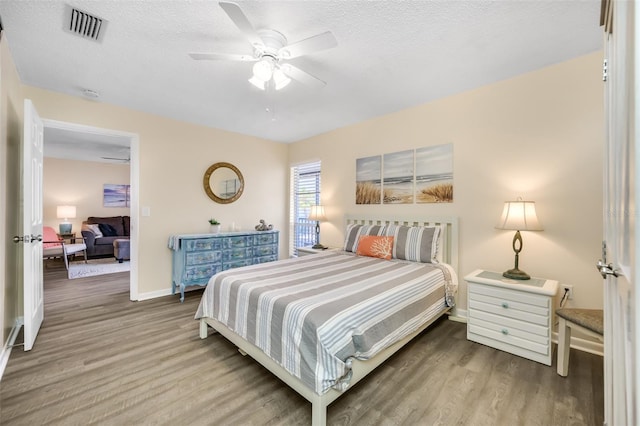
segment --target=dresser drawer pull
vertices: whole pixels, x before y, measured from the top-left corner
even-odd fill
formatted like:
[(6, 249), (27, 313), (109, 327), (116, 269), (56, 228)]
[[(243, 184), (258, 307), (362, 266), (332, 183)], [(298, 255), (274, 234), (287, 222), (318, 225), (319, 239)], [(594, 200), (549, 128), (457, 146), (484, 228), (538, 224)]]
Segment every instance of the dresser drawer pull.
[(502, 302), (501, 306), (504, 308), (509, 308), (509, 304), (506, 302)]
[(507, 329), (502, 329), (501, 331), (503, 335), (508, 335), (509, 333)]

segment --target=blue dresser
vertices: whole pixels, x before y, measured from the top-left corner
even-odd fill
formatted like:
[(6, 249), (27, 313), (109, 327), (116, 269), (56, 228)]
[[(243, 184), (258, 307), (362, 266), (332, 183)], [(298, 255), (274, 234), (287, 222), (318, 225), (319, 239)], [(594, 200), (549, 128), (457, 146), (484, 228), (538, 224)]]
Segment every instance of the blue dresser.
[(181, 296), (179, 301), (183, 302), (185, 288), (189, 286), (205, 286), (211, 277), (217, 273), (228, 269), (278, 260), (278, 241), (279, 231), (246, 231), (215, 234), (196, 234), (174, 235), (169, 238), (169, 246), (173, 251), (173, 263), (172, 294), (175, 294), (179, 286)]

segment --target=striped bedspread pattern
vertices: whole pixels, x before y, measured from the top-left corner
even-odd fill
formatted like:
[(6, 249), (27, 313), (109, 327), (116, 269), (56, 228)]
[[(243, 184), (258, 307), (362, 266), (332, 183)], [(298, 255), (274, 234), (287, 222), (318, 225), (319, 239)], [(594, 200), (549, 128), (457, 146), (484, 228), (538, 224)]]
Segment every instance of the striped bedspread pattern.
[(327, 252), (313, 255), (235, 269), (219, 273), (211, 278), (202, 298), (195, 318), (207, 317), (214, 318), (257, 347), (317, 393), (322, 394), (332, 387), (341, 390), (346, 389), (350, 376), (350, 363), (352, 358), (367, 359), (416, 330), (419, 326), (435, 316), (445, 307), (445, 280), (451, 280), (447, 270), (444, 266), (411, 262), (393, 262), (341, 252)]

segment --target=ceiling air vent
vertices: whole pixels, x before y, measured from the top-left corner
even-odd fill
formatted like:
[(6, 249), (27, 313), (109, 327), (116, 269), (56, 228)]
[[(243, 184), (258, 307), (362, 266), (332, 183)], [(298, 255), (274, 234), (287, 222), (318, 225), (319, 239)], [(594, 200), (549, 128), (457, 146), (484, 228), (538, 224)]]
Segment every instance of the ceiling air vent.
[(108, 21), (90, 14), (66, 4), (65, 13), (65, 30), (84, 38), (100, 42), (102, 39)]

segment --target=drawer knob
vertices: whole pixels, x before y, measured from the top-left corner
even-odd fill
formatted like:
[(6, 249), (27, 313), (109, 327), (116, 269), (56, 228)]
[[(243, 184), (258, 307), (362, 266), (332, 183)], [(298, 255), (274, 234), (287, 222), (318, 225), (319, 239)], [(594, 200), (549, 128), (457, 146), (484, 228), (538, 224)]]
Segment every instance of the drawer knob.
[(509, 306), (507, 302), (502, 302), (501, 306), (504, 308), (509, 308)]
[(508, 330), (506, 329), (502, 329), (501, 331), (503, 335), (508, 335)]

